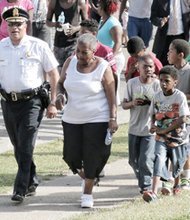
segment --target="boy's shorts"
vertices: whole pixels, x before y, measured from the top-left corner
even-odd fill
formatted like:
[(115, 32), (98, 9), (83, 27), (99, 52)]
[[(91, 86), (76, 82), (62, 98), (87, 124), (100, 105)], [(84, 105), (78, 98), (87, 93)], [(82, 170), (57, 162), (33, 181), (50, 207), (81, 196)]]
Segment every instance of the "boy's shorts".
[(186, 144), (180, 145), (177, 147), (167, 147), (164, 142), (156, 141), (155, 150), (155, 156), (154, 169), (153, 176), (160, 176), (162, 179), (167, 180), (169, 179), (168, 172), (168, 165), (167, 167), (168, 158), (171, 162), (172, 166), (172, 176), (175, 178), (179, 176), (182, 170), (187, 158), (187, 146)]

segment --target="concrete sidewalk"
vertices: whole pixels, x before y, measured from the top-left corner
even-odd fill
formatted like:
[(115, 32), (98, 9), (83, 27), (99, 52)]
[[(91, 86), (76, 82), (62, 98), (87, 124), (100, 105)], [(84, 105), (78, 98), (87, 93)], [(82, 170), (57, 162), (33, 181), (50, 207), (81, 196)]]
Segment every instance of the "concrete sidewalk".
[(112, 208), (119, 205), (124, 201), (133, 201), (139, 194), (137, 182), (131, 169), (128, 164), (127, 159), (122, 159), (105, 166), (106, 176), (100, 180), (100, 186), (95, 186), (93, 195), (94, 197), (94, 209), (80, 209), (81, 183), (81, 179), (76, 175), (69, 173), (66, 176), (62, 177), (55, 178), (50, 181), (42, 182), (37, 189), (37, 193), (35, 197), (26, 198), (23, 203), (19, 205), (15, 205), (10, 199), (10, 195), (0, 195), (0, 219), (5, 220), (11, 220), (15, 219), (24, 220), (60, 220), (67, 219), (71, 216), (75, 216), (82, 213), (91, 211), (96, 208), (100, 209), (107, 208)]

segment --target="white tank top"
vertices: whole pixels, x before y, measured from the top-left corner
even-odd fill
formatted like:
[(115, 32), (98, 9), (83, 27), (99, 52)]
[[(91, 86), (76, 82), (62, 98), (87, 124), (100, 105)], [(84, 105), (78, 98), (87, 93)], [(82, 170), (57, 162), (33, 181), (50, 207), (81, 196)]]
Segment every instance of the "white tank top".
[(65, 107), (63, 117), (62, 115), (62, 120), (68, 123), (76, 124), (80, 124), (96, 122), (109, 122), (109, 110), (108, 101), (106, 97), (104, 88), (102, 84), (102, 78), (106, 69), (108, 66), (108, 62), (102, 59), (100, 63), (95, 70), (89, 73), (81, 73), (77, 71), (77, 59), (75, 55), (71, 60), (67, 69), (66, 74), (66, 78), (64, 82), (64, 87), (68, 94), (68, 101)]

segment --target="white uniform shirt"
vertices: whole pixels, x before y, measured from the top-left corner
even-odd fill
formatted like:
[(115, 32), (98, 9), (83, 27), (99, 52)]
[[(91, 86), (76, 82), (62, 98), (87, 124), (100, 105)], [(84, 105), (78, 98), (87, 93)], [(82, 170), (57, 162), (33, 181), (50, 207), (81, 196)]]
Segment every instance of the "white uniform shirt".
[(25, 35), (18, 46), (14, 46), (11, 41), (9, 37), (4, 39), (0, 43), (0, 82), (1, 86), (7, 93), (14, 92), (20, 92), (28, 89), (32, 89), (38, 87), (43, 83), (44, 79), (44, 72), (48, 72), (52, 70), (58, 66), (58, 63), (50, 49), (47, 43), (39, 39)]

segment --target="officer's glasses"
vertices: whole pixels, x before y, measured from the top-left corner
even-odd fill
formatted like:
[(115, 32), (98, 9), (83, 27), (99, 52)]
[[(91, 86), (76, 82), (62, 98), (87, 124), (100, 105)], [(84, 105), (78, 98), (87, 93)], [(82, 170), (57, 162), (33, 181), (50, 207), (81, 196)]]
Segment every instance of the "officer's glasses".
[(8, 26), (11, 27), (15, 27), (13, 26), (17, 27), (21, 27), (25, 22), (26, 21), (22, 22), (8, 22)]

